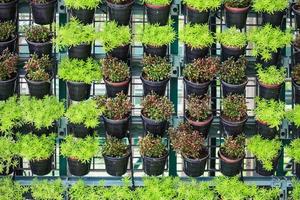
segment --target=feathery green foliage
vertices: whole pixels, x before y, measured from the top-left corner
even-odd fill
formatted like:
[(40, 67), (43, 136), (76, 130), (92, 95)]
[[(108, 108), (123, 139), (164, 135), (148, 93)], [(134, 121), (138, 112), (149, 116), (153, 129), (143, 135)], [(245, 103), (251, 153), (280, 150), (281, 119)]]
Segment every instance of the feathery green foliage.
[(298, 128), (300, 127), (300, 104), (299, 106), (298, 104), (294, 106), (293, 110), (288, 110), (286, 113), (286, 118), (294, 125)]
[(103, 0), (64, 0), (64, 2), (67, 8), (78, 9), (78, 10), (81, 9), (87, 9), (91, 10), (97, 8), (102, 1)]
[(147, 4), (159, 6), (163, 6), (171, 4), (172, 0), (143, 0), (143, 2)]
[(218, 33), (216, 35), (217, 40), (224, 46), (228, 47), (241, 48), (245, 47), (247, 44), (247, 37), (245, 33), (241, 32), (240, 31), (240, 30), (235, 27), (232, 27), (228, 29)]
[(287, 0), (252, 0), (253, 2), (252, 6), (255, 12), (267, 12), (265, 13), (273, 14), (274, 12), (283, 11), (288, 7), (289, 3), (289, 1)]
[(278, 85), (284, 82), (286, 77), (286, 69), (283, 67), (279, 68), (279, 69), (275, 66), (270, 66), (265, 69), (259, 64), (258, 64), (256, 68), (257, 70), (257, 76), (259, 81), (264, 84), (269, 85)]
[(127, 155), (128, 155), (128, 150), (129, 146), (122, 140), (112, 137), (108, 137), (103, 147), (102, 148), (102, 155), (108, 156), (111, 157), (123, 157)]
[(0, 180), (0, 192), (1, 200), (22, 200), (24, 199), (23, 194), (29, 190), (18, 183), (13, 181), (10, 177), (5, 177), (1, 179)]
[(142, 138), (141, 137), (139, 141), (140, 149), (140, 154), (143, 156), (154, 158), (159, 158), (165, 155), (166, 155), (167, 152), (165, 144), (162, 142), (162, 138), (160, 137), (156, 137), (151, 134), (148, 134)]
[(12, 53), (7, 49), (5, 49), (0, 56), (0, 81), (3, 81), (8, 80), (12, 78), (16, 77), (17, 71), (18, 57), (16, 54)]
[(18, 155), (18, 150), (16, 147), (15, 141), (10, 137), (0, 137), (0, 172), (1, 174), (4, 173), (8, 174), (11, 167), (13, 168), (17, 167), (18, 163), (18, 161), (16, 158)]
[(257, 189), (254, 196), (253, 195), (253, 200), (271, 200), (278, 199), (280, 195), (281, 191), (280, 192), (280, 188), (277, 187), (273, 188), (258, 188), (257, 186)]
[(169, 78), (171, 73), (171, 65), (167, 60), (166, 58), (162, 58), (158, 56), (144, 56), (144, 58), (142, 62), (143, 66), (142, 72), (145, 79), (152, 81), (161, 81), (165, 80)]
[(293, 159), (294, 159), (295, 162), (300, 164), (300, 140), (299, 138), (294, 140), (293, 140), (290, 145), (286, 148), (287, 155)]
[(63, 195), (64, 189), (62, 182), (60, 179), (57, 179), (53, 181), (43, 180), (34, 179), (30, 187), (32, 193), (32, 197), (36, 200), (62, 200), (64, 199)]
[(292, 182), (293, 186), (292, 197), (293, 200), (300, 199), (300, 181), (299, 181), (295, 179), (293, 179)]
[(187, 6), (200, 11), (217, 10), (221, 5), (222, 4), (222, 0), (191, 0), (183, 0), (182, 2), (187, 5)]

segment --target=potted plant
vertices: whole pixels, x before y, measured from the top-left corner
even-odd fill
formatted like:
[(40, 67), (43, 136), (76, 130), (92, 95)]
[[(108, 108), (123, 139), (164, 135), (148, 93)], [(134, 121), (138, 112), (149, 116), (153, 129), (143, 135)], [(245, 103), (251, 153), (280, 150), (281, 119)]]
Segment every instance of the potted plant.
[(245, 155), (245, 143), (246, 139), (244, 135), (239, 135), (235, 137), (231, 136), (225, 138), (224, 143), (221, 147), (218, 153), (218, 155), (220, 159), (220, 170), (223, 175), (232, 177), (237, 175), (240, 174), (243, 168), (243, 162)]
[(280, 98), (281, 90), (283, 89), (283, 85), (285, 81), (286, 73), (286, 71), (284, 67), (278, 68), (275, 66), (270, 66), (264, 69), (261, 65), (257, 65), (257, 78), (259, 85), (259, 97), (266, 99), (273, 99), (277, 100)]
[(297, 1), (295, 3), (290, 6), (292, 6), (292, 10), (295, 16), (296, 26), (296, 28), (299, 28), (300, 26), (300, 2), (299, 0), (295, 0)]
[(65, 137), (65, 141), (61, 143), (60, 150), (62, 156), (67, 157), (68, 164), (68, 168), (70, 173), (75, 176), (83, 176), (89, 173), (90, 169), (91, 161), (91, 159), (99, 153), (99, 143), (98, 139), (88, 136), (85, 138), (76, 138), (70, 135), (69, 135)]
[(149, 23), (152, 24), (158, 24), (161, 26), (165, 26), (168, 22), (171, 4), (172, 4), (172, 0), (143, 0), (143, 1), (145, 4), (147, 12), (147, 18)]
[(278, 162), (278, 160), (281, 154), (281, 144), (280, 140), (276, 139), (268, 140), (270, 139), (263, 139), (260, 135), (256, 135), (256, 136), (251, 137), (248, 142), (247, 145), (248, 150), (255, 156), (256, 164), (256, 171), (259, 175), (266, 176), (270, 176), (274, 174), (276, 170)]
[(277, 65), (280, 60), (280, 56), (281, 50), (285, 45), (289, 45), (290, 44), (292, 40), (292, 36), (290, 32), (288, 31), (284, 32), (282, 31), (277, 27), (278, 28), (273, 28), (269, 23), (261, 28), (251, 30), (248, 35), (248, 40), (253, 43), (254, 47), (253, 48), (253, 55), (257, 57), (257, 62), (261, 63), (264, 67), (266, 67), (272, 65)]
[(293, 138), (300, 138), (300, 105), (298, 104), (294, 105), (294, 106), (292, 110), (288, 110), (286, 113), (286, 117), (291, 124), (291, 127)]
[(84, 138), (88, 136), (89, 135), (93, 135), (94, 132), (96, 128), (100, 123), (100, 122), (99, 118), (104, 110), (104, 108), (97, 105), (96, 101), (92, 99), (86, 101), (82, 101), (76, 104), (71, 104), (71, 105), (67, 110), (65, 114), (65, 115), (68, 120), (68, 132), (74, 136), (80, 138)]
[(287, 0), (253, 0), (253, 2), (252, 6), (255, 12), (256, 12), (262, 13), (262, 24), (270, 24), (273, 26), (281, 26), (283, 18), (284, 15), (286, 11), (285, 11), (289, 4), (289, 1)]
[(52, 93), (52, 84), (52, 80), (54, 76), (52, 59), (50, 59), (48, 55), (43, 55), (39, 58), (37, 54), (33, 54), (31, 58), (25, 63), (24, 68), (26, 72), (25, 79), (28, 85), (30, 96), (36, 97), (36, 98), (40, 99), (44, 98), (44, 96), (53, 94)]
[(222, 61), (224, 61), (231, 57), (232, 57), (236, 60), (246, 53), (247, 41), (247, 37), (245, 33), (241, 32), (236, 28), (234, 27), (232, 27), (222, 32), (217, 33), (217, 39), (221, 45), (222, 55)]
[(183, 29), (179, 32), (179, 37), (180, 41), (184, 43), (185, 47), (185, 54), (186, 62), (190, 64), (193, 60), (206, 57), (209, 51), (209, 47), (214, 43), (214, 38), (212, 34), (210, 32), (208, 25), (201, 25), (197, 24), (193, 25), (189, 24), (186, 24)]
[(1, 196), (4, 197), (3, 200), (8, 200), (12, 199), (17, 200), (24, 200), (23, 194), (24, 195), (28, 190), (28, 188), (21, 186), (21, 184), (15, 181), (13, 181), (11, 177), (5, 177), (0, 179), (0, 184)]
[(0, 22), (0, 53), (4, 53), (2, 52), (6, 49), (10, 50), (9, 51), (14, 53), (16, 48), (17, 35), (16, 32), (16, 26), (13, 22), (7, 21), (5, 22)]
[(110, 21), (112, 22), (107, 22), (104, 27), (103, 31), (100, 32), (98, 36), (104, 47), (104, 50), (107, 52), (108, 56), (111, 56), (119, 59), (127, 63), (129, 51), (129, 47), (131, 40), (131, 32), (129, 26), (120, 26), (114, 21)]
[(20, 156), (29, 161), (32, 173), (40, 176), (45, 175), (50, 173), (52, 169), (53, 154), (55, 149), (55, 143), (56, 143), (54, 134), (47, 136), (46, 135), (38, 136), (31, 134), (28, 134), (24, 135), (20, 135), (18, 136), (17, 147)]
[(15, 22), (16, 20), (17, 14), (18, 0), (4, 0), (0, 2), (0, 21), (2, 22), (7, 21), (11, 21)]
[(182, 2), (186, 7), (186, 14), (188, 23), (195, 24), (205, 24), (209, 22), (209, 18), (210, 12), (211, 11), (217, 10), (220, 6), (222, 2), (221, 0), (211, 0), (213, 1), (200, 0), (196, 1), (192, 0), (183, 0), (183, 2)]
[(185, 118), (188, 123), (196, 130), (200, 132), (205, 139), (207, 138), (213, 119), (213, 114), (212, 114), (210, 98), (209, 96), (200, 96), (192, 95), (187, 98), (186, 110), (185, 113)]
[(78, 19), (81, 23), (86, 24), (90, 24), (93, 22), (95, 13), (95, 9), (98, 7), (102, 0), (92, 0), (88, 1), (72, 0), (65, 0), (65, 4), (66, 6), (70, 11), (71, 16)]
[(255, 117), (257, 125), (257, 131), (262, 137), (267, 139), (271, 139), (275, 138), (278, 134), (279, 129), (283, 120), (285, 116), (285, 106), (283, 102), (279, 102), (274, 100), (269, 100), (261, 99), (257, 98), (255, 102), (256, 102), (256, 108), (254, 109)]
[(104, 59), (100, 60), (100, 65), (102, 69), (104, 82), (105, 82), (106, 91), (106, 95), (109, 97), (115, 97), (118, 93), (122, 92), (127, 95), (129, 90), (129, 85), (131, 81), (131, 78), (130, 69), (126, 63), (117, 59), (118, 58), (109, 57)]
[(163, 26), (159, 26), (159, 24), (152, 24), (154, 25), (149, 24), (145, 24), (144, 27), (140, 26), (137, 31), (137, 39), (142, 43), (144, 47), (144, 51), (146, 55), (165, 57), (167, 52), (167, 46), (174, 41), (175, 41), (176, 34), (173, 29), (170, 25)]
[(129, 21), (130, 21), (132, 7), (135, 1), (133, 0), (106, 0), (106, 2), (108, 6), (109, 16), (109, 20), (111, 21), (115, 21), (120, 25), (125, 25), (125, 26), (129, 25)]
[(219, 69), (219, 60), (215, 58), (209, 57), (207, 58), (203, 58), (195, 60), (191, 63), (185, 66), (183, 70), (183, 79), (185, 86), (185, 95), (188, 96), (194, 94), (198, 96), (201, 96), (207, 93), (209, 86), (211, 82), (216, 76)]
[(25, 38), (28, 44), (30, 54), (36, 54), (40, 57), (44, 56), (42, 55), (47, 55), (50, 57), (52, 57), (52, 45), (53, 47), (52, 40), (52, 34), (49, 28), (44, 26), (36, 25), (31, 26), (25, 27)]
[(43, 25), (52, 24), (54, 20), (55, 16), (55, 10), (57, 2), (57, 0), (30, 0), (30, 4), (32, 12), (32, 16), (35, 23), (38, 24)]
[(143, 66), (142, 72), (140, 77), (142, 81), (143, 87), (143, 91), (144, 97), (152, 92), (153, 92), (161, 96), (165, 96), (166, 87), (170, 79), (171, 71), (171, 65), (167, 60), (166, 58), (162, 58), (157, 56), (145, 56), (142, 62)]
[(35, 199), (52, 200), (63, 200), (64, 198), (64, 194), (63, 196), (64, 190), (65, 190), (62, 182), (61, 179), (56, 179), (52, 181), (48, 180), (39, 180), (35, 178), (30, 186), (31, 193), (33, 198)]
[(102, 154), (104, 158), (105, 165), (107, 173), (113, 176), (121, 176), (125, 174), (127, 170), (128, 162), (131, 153), (129, 145), (125, 144), (122, 140), (112, 137), (108, 137), (105, 142), (104, 146), (102, 148)]
[(16, 54), (10, 53), (8, 49), (5, 49), (0, 55), (0, 99), (1, 101), (6, 100), (13, 95), (16, 91), (16, 83), (18, 76), (17, 67), (18, 61), (18, 57)]
[(90, 97), (91, 85), (93, 81), (100, 81), (102, 78), (102, 72), (100, 68), (98, 63), (93, 60), (92, 58), (88, 58), (86, 61), (77, 59), (73, 59), (63, 58), (60, 63), (58, 71), (59, 78), (67, 82), (68, 89), (68, 93), (71, 100), (76, 101), (80, 101), (88, 99)]
[(80, 21), (74, 18), (70, 18), (72, 19), (65, 25), (61, 27), (57, 30), (57, 35), (54, 41), (57, 46), (59, 50), (61, 50), (65, 48), (68, 48), (68, 52), (69, 58), (87, 59), (87, 58), (91, 56), (91, 46), (93, 42), (96, 38), (96, 34), (95, 29), (91, 26), (93, 25), (85, 25), (79, 22)]
[(203, 136), (197, 131), (192, 129), (190, 125), (186, 123), (181, 123), (176, 130), (174, 127), (169, 129), (168, 133), (170, 137), (171, 143), (174, 150), (182, 155), (184, 164), (183, 165), (183, 170), (187, 176), (193, 177), (197, 177), (203, 175), (206, 166), (207, 160), (209, 155), (208, 150), (205, 146), (205, 140)]
[(223, 104), (222, 109), (220, 116), (221, 123), (223, 127), (224, 131), (225, 134), (229, 136), (236, 136), (243, 133), (244, 131), (245, 124), (248, 118), (247, 112), (247, 108), (246, 99), (243, 95), (231, 94), (224, 98), (222, 104)]
[(251, 3), (252, 0), (242, 0), (238, 1), (234, 0), (225, 0), (224, 3), (226, 14), (226, 23), (227, 27), (238, 27), (236, 28), (241, 29), (245, 28), (246, 23), (247, 19), (247, 16)]
[(161, 97), (155, 94), (150, 94), (146, 96), (145, 96), (141, 104), (142, 108), (141, 113), (142, 120), (143, 122), (144, 132), (153, 134), (155, 136), (163, 136), (167, 128), (168, 124), (168, 120), (171, 118), (173, 110), (174, 110), (172, 102), (166, 97), (165, 96)]
[(18, 165), (18, 161), (17, 157), (19, 154), (17, 153), (19, 153), (16, 147), (16, 144), (13, 138), (11, 137), (0, 137), (1, 148), (0, 149), (0, 175), (7, 175), (12, 174), (14, 170)]
[(295, 171), (294, 171), (297, 178), (300, 178), (300, 150), (299, 152), (300, 146), (300, 139), (298, 138), (294, 140), (293, 139), (290, 145), (286, 148), (286, 152), (289, 157), (293, 159), (295, 165), (294, 166)]
[(257, 189), (252, 198), (254, 200), (269, 200), (273, 199), (276, 200), (280, 198), (281, 192), (280, 188), (276, 187), (272, 188), (257, 188)]
[(159, 137), (156, 137), (151, 134), (148, 134), (139, 140), (140, 150), (139, 150), (143, 160), (143, 165), (144, 171), (147, 175), (152, 176), (158, 176), (162, 174), (163, 174), (165, 167), (166, 161), (168, 157), (168, 152), (165, 145), (162, 141), (162, 138), (158, 136)]
[(195, 199), (215, 200), (216, 199), (216, 195), (212, 189), (210, 187), (209, 183), (200, 182), (202, 183), (200, 183), (195, 180), (190, 180), (189, 182), (185, 182), (181, 181), (177, 189), (177, 198), (173, 198), (177, 200), (188, 199), (190, 200)]
[(292, 68), (292, 74), (291, 76), (292, 80), (293, 96), (293, 103), (298, 104), (300, 103), (300, 64), (297, 65)]

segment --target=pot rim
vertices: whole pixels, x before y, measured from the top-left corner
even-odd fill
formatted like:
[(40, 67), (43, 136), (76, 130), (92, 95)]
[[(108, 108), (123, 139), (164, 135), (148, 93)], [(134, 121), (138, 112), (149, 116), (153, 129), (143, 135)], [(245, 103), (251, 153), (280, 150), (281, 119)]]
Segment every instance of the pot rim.
[(103, 78), (105, 82), (106, 83), (113, 86), (118, 87), (124, 86), (130, 83), (131, 79), (131, 77), (127, 77), (126, 80), (119, 82), (112, 82), (108, 80), (105, 78)]
[(52, 39), (52, 35), (51, 34), (51, 38), (49, 41), (41, 43), (37, 42), (33, 42), (29, 40), (26, 38), (25, 39), (27, 43), (32, 44), (38, 46), (40, 46), (48, 44), (53, 44), (52, 40), (51, 39)]
[(284, 83), (284, 82), (280, 84), (275, 84), (271, 85), (262, 83), (259, 79), (257, 79), (260, 86), (262, 86), (269, 89), (276, 89), (281, 87)]
[(189, 80), (185, 77), (183, 77), (184, 82), (190, 83), (192, 85), (202, 86), (205, 85), (210, 85), (211, 81), (212, 80), (210, 80), (206, 82), (200, 83), (196, 83)]
[(167, 8), (171, 6), (171, 3), (166, 5), (157, 5), (146, 3), (145, 2), (145, 6), (153, 9), (158, 9)]
[(248, 77), (246, 77), (246, 79), (243, 83), (235, 85), (236, 84), (231, 84), (226, 82), (222, 80), (221, 79), (222, 84), (230, 86), (242, 86), (247, 85), (249, 80), (248, 81)]
[(156, 123), (161, 123), (169, 121), (167, 120), (154, 120), (145, 116), (143, 113), (143, 108), (141, 111), (141, 116), (144, 121), (144, 119), (155, 122)]
[(88, 84), (84, 82), (74, 81), (67, 80), (66, 82), (70, 84), (77, 85), (87, 85), (91, 86), (91, 84)]
[[(296, 5), (298, 4), (293, 4), (295, 5), (292, 5), (292, 9), (294, 13), (299, 14), (300, 14), (300, 6)], [(299, 9), (296, 9), (296, 7), (299, 7)]]
[(166, 154), (164, 156), (157, 158), (145, 156), (142, 155), (142, 158), (145, 159), (156, 161), (164, 160), (165, 159), (169, 156), (169, 153), (166, 149)]
[(121, 157), (114, 157), (106, 155), (102, 155), (104, 154), (101, 155), (105, 158), (107, 158), (111, 160), (119, 160), (127, 158), (129, 158), (131, 155), (132, 154), (131, 151), (130, 147), (128, 145), (128, 148), (126, 153), (127, 154)]
[(12, 78), (8, 80), (0, 80), (0, 83), (3, 83), (1, 84), (6, 83), (13, 82), (18, 78), (19, 74), (20, 73), (16, 72), (16, 75)]
[(245, 123), (248, 119), (248, 113), (242, 120), (238, 121), (231, 121), (223, 117), (225, 116), (222, 114), (222, 111), (220, 115), (221, 122), (226, 122), (228, 124), (229, 123), (233, 124), (232, 123), (238, 124), (242, 124)]
[(157, 81), (153, 81), (145, 79), (143, 75), (145, 74), (143, 72), (140, 76), (140, 80), (141, 78), (142, 82), (144, 82), (148, 83), (146, 82), (151, 83), (161, 83), (161, 84), (169, 81), (170, 80), (170, 76), (166, 79), (165, 80)]
[(50, 74), (50, 78), (48, 80), (36, 81), (35, 81), (28, 79), (27, 75), (29, 74), (27, 72), (24, 77), (27, 82), (32, 83), (41, 83), (46, 82), (50, 83), (53, 79), (54, 78), (54, 74), (52, 71)]
[(221, 44), (221, 47), (224, 48), (230, 49), (233, 50), (244, 50), (248, 45), (248, 41), (247, 44), (245, 46), (241, 47), (236, 47), (228, 46)]
[(193, 159), (189, 158), (183, 154), (180, 155), (184, 158), (183, 159), (189, 162), (194, 163), (200, 162), (205, 160), (209, 157), (209, 153), (207, 149), (208, 148), (205, 148), (206, 154), (206, 156), (200, 159)]
[(34, 3), (30, 0), (30, 5), (43, 6), (45, 6), (56, 3), (58, 1), (56, 0), (52, 0), (48, 2), (44, 3)]
[(3, 41), (1, 42), (0, 40), (0, 44), (7, 44), (13, 42), (17, 39), (17, 34), (15, 34), (13, 38), (7, 41)]
[(231, 163), (231, 164), (239, 162), (245, 158), (245, 153), (244, 151), (244, 156), (242, 158), (234, 159), (233, 160), (224, 156), (222, 153), (221, 148), (218, 152), (218, 155), (220, 159), (227, 163)]
[(213, 121), (214, 117), (212, 113), (206, 120), (202, 121), (194, 121), (190, 119), (188, 114), (186, 110), (185, 115), (185, 117), (189, 123), (195, 126), (205, 126), (209, 124)]
[(248, 11), (250, 7), (250, 5), (246, 6), (248, 7), (240, 8), (232, 7), (228, 6), (228, 3), (224, 3), (226, 4), (224, 5), (226, 10), (227, 10), (234, 13), (244, 13)]
[(131, 5), (134, 4), (134, 0), (129, 0), (127, 3), (123, 4), (118, 4), (112, 3), (108, 0), (106, 0), (107, 5), (110, 7), (126, 7)]
[(124, 122), (128, 121), (131, 117), (130, 112), (128, 116), (129, 117), (123, 118), (125, 119), (116, 120), (107, 118), (105, 115), (102, 115), (102, 117), (103, 117), (105, 121), (119, 122)]
[(185, 6), (185, 7), (190, 10), (201, 12), (211, 13), (210, 12), (211, 9), (205, 10), (207, 11), (197, 9), (192, 7), (188, 5)]

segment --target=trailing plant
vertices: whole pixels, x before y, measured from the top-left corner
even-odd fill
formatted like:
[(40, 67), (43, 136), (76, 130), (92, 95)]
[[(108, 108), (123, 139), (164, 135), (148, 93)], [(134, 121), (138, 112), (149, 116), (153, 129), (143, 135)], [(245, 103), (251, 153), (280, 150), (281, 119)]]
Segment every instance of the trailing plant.
[(300, 105), (296, 104), (292, 110), (288, 110), (286, 113), (286, 117), (289, 121), (290, 122), (295, 126), (298, 128), (300, 127)]
[(25, 38), (29, 41), (37, 43), (42, 43), (49, 42), (51, 40), (52, 36), (52, 34), (49, 28), (45, 26), (38, 25), (34, 25), (32, 26), (25, 26), (24, 28), (25, 34)]
[(173, 104), (172, 103), (168, 98), (164, 96), (162, 97), (155, 94), (148, 94), (143, 100), (141, 104), (142, 108), (142, 113), (144, 116), (149, 118), (153, 120), (161, 121), (165, 120), (169, 120), (172, 115), (172, 113), (174, 110)]
[(193, 48), (201, 48), (210, 47), (214, 42), (214, 38), (209, 29), (208, 25), (200, 25), (198, 24), (192, 25), (188, 23), (184, 27), (180, 32), (179, 35), (179, 39), (184, 43), (190, 47)]
[(274, 12), (284, 11), (288, 6), (289, 5), (289, 1), (287, 0), (252, 0), (253, 2), (252, 6), (255, 12), (265, 12), (270, 14), (274, 14)]
[(259, 81), (264, 84), (269, 85), (278, 85), (284, 82), (285, 80), (286, 75), (286, 71), (284, 67), (279, 68), (279, 69), (275, 66), (270, 66), (265, 69), (260, 65), (258, 64), (256, 68), (257, 68), (257, 76)]
[(8, 174), (11, 168), (16, 168), (18, 164), (18, 160), (16, 158), (18, 155), (18, 150), (17, 150), (15, 142), (12, 137), (0, 137), (0, 174), (4, 174), (4, 173)]
[(247, 79), (246, 73), (247, 63), (247, 59), (243, 56), (242, 56), (237, 60), (236, 60), (232, 57), (231, 57), (227, 60), (223, 62), (222, 66), (221, 66), (219, 71), (220, 77), (221, 80), (229, 84), (239, 85), (240, 84), (244, 83)]
[(287, 155), (293, 159), (294, 159), (295, 163), (299, 163), (300, 165), (300, 139), (298, 138), (299, 139), (292, 140), (291, 144), (286, 148)]
[(292, 78), (294, 82), (295, 80), (296, 84), (300, 84), (300, 64), (297, 64), (296, 66), (292, 68)]
[(98, 37), (103, 44), (104, 48), (104, 49), (106, 52), (110, 52), (114, 49), (118, 47), (124, 46), (130, 44), (131, 40), (131, 32), (129, 26), (120, 26), (114, 21), (110, 21), (112, 22), (106, 22), (103, 31), (98, 34)]
[(152, 81), (160, 81), (165, 80), (169, 78), (171, 73), (171, 65), (167, 60), (166, 58), (162, 58), (158, 56), (144, 56), (144, 58), (142, 62), (143, 66), (142, 72), (145, 79)]
[(92, 10), (98, 7), (99, 5), (102, 1), (103, 0), (83, 0), (85, 1), (79, 0), (66, 0), (64, 1), (67, 8), (75, 9), (79, 10), (80, 9), (85, 9)]
[(159, 6), (163, 6), (168, 5), (172, 3), (172, 0), (143, 0), (143, 2), (147, 4)]
[(223, 103), (222, 116), (232, 121), (240, 121), (247, 117), (247, 108), (246, 99), (243, 95), (231, 94), (229, 95), (223, 99)]
[(47, 81), (50, 79), (52, 68), (52, 62), (48, 55), (44, 55), (40, 58), (35, 54), (33, 54), (31, 58), (26, 62), (24, 67), (26, 72), (27, 72), (27, 78), (34, 81)]
[(151, 134), (148, 134), (139, 140), (140, 150), (140, 154), (143, 156), (154, 158), (159, 158), (167, 154), (166, 146), (165, 145), (162, 141), (162, 138), (160, 137), (155, 137)]
[(95, 156), (99, 153), (99, 142), (97, 138), (94, 138), (90, 136), (88, 136), (85, 138), (76, 138), (70, 135), (68, 135), (62, 143), (60, 147), (61, 156), (62, 155), (69, 158), (78, 160), (83, 163), (87, 163), (88, 162)]
[(235, 27), (232, 27), (222, 32), (217, 33), (216, 36), (217, 39), (223, 46), (235, 48), (242, 48), (246, 46), (247, 44), (247, 37), (245, 33), (241, 32), (240, 31), (240, 30)]
[(5, 177), (0, 179), (0, 192), (1, 200), (22, 200), (24, 199), (23, 194), (28, 191), (28, 188), (21, 186), (21, 184), (12, 180), (10, 177)]
[(94, 81), (100, 81), (102, 78), (102, 72), (98, 63), (93, 60), (92, 58), (88, 58), (86, 61), (78, 59), (75, 59), (63, 58), (60, 63), (58, 71), (58, 74), (60, 78), (66, 81), (83, 82), (87, 84), (91, 84)]
[(103, 156), (116, 157), (123, 157), (127, 155), (128, 153), (129, 144), (128, 146), (124, 141), (114, 137), (108, 137), (105, 142), (104, 146), (102, 148), (102, 154)]
[[(289, 45), (291, 43), (292, 39), (292, 35), (288, 29), (286, 32), (281, 31), (278, 27), (272, 27), (269, 23), (261, 28), (253, 29), (249, 32), (248, 37), (249, 41), (251, 41), (254, 45), (252, 52), (254, 56), (261, 56), (262, 59), (266, 61), (270, 60), (271, 58), (272, 53), (276, 53), (278, 49), (285, 47), (285, 45)], [(269, 5), (266, 7), (270, 7)]]
[(278, 199), (280, 195), (281, 191), (280, 188), (276, 187), (274, 188), (257, 188), (257, 190), (254, 195), (253, 198), (253, 200), (269, 200)]
[(130, 75), (130, 70), (128, 66), (125, 62), (121, 61), (116, 58), (110, 57), (103, 59), (100, 62), (100, 64), (102, 68), (104, 79), (108, 81), (115, 82), (113, 83), (125, 81), (129, 79)]
[(246, 139), (245, 135), (239, 135), (235, 137), (232, 136), (228, 136), (228, 137), (224, 139), (224, 143), (221, 147), (220, 150), (225, 157), (234, 160), (239, 159), (244, 157), (245, 155), (245, 147)]
[(183, 4), (186, 4), (187, 6), (200, 11), (217, 10), (221, 5), (222, 4), (222, 0), (213, 0), (209, 1), (203, 0), (196, 0), (198, 1), (192, 0), (183, 0)]
[(54, 180), (52, 181), (46, 180), (42, 180), (34, 179), (30, 187), (32, 195), (32, 197), (36, 200), (63, 200), (64, 198), (63, 194), (64, 192), (64, 187), (62, 181), (59, 179)]
[(264, 139), (259, 135), (255, 135), (248, 140), (247, 147), (250, 152), (262, 163), (264, 169), (270, 172), (273, 168), (272, 163), (274, 159), (276, 159), (279, 154), (279, 152), (281, 148), (281, 141), (277, 139), (270, 140), (266, 139)]
[(292, 198), (293, 200), (298, 199), (300, 199), (300, 182), (295, 179), (292, 180), (293, 189), (292, 194)]
[(0, 22), (0, 42), (4, 42), (9, 40), (15, 36), (16, 29), (16, 25), (12, 22), (11, 21), (8, 21), (4, 22)]
[(10, 52), (9, 51), (8, 49), (5, 49), (0, 56), (0, 79), (1, 81), (5, 81), (12, 78), (16, 76), (17, 70), (18, 57), (17, 55)]
[(222, 2), (228, 6), (234, 8), (245, 8), (249, 6), (250, 6), (250, 5), (252, 1), (253, 0), (225, 0)]
[(188, 116), (191, 120), (201, 122), (207, 120), (212, 114), (211, 106), (210, 101), (210, 97), (205, 95), (206, 96), (201, 97), (194, 95), (188, 97), (186, 111)]
[(272, 99), (273, 100), (268, 100), (256, 98), (255, 100), (256, 104), (256, 108), (254, 109), (255, 117), (256, 120), (261, 122), (263, 123), (267, 123), (267, 125), (271, 128), (275, 128), (278, 130), (280, 125), (285, 116), (285, 106), (283, 102), (279, 102)]

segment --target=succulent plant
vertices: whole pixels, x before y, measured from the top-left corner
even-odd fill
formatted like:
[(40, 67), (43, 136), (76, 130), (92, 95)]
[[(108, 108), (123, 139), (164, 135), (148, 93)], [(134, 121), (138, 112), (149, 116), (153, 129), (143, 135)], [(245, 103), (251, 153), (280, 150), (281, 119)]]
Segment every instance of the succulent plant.
[(201, 97), (194, 95), (188, 97), (186, 110), (189, 118), (194, 121), (198, 121), (200, 122), (208, 119), (212, 114), (210, 102), (210, 98), (209, 96), (205, 96)]
[(18, 56), (12, 53), (11, 54), (7, 48), (6, 50), (4, 50), (0, 56), (0, 80), (4, 81), (9, 79), (15, 76), (17, 72), (17, 70)]
[(48, 55), (44, 55), (40, 58), (35, 54), (33, 54), (31, 58), (26, 62), (24, 67), (26, 72), (27, 72), (27, 78), (34, 81), (42, 81), (49, 80), (51, 75), (52, 67), (52, 62)]
[(115, 82), (121, 82), (126, 80), (129, 79), (130, 75), (130, 70), (128, 66), (125, 62), (121, 61), (116, 58), (110, 57), (103, 59), (100, 62), (102, 69), (104, 78), (108, 81)]

